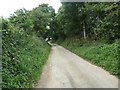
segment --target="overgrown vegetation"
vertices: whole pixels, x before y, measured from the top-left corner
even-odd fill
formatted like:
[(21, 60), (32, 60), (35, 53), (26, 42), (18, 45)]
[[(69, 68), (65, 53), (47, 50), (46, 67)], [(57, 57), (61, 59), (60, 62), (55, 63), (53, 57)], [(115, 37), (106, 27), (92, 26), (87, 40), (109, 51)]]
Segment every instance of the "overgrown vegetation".
[(20, 9), (18, 10), (13, 14), (8, 19), (0, 18), (0, 26), (2, 26), (2, 69), (2, 87), (5, 88), (12, 88), (10, 89), (17, 88), (30, 88), (32, 87), (34, 82), (38, 80), (42, 71), (43, 66), (48, 58), (49, 52), (50, 52), (50, 48), (48, 44), (45, 42), (45, 38), (48, 36), (47, 32), (48, 28), (46, 28), (48, 25), (52, 23), (52, 21), (49, 21), (54, 17), (50, 14), (55, 14), (53, 8), (47, 4), (42, 4), (30, 11), (29, 11), (25, 9)]
[(3, 82), (3, 88), (28, 88), (32, 87), (32, 85), (39, 77), (42, 71), (42, 68), (45, 63), (47, 59), (49, 54), (49, 50), (50, 50), (47, 44), (41, 39), (40, 39), (34, 35), (33, 36), (27, 35), (23, 34), (25, 33), (14, 32), (6, 30), (4, 30), (3, 33), (3, 49), (2, 64), (3, 70), (2, 74)]

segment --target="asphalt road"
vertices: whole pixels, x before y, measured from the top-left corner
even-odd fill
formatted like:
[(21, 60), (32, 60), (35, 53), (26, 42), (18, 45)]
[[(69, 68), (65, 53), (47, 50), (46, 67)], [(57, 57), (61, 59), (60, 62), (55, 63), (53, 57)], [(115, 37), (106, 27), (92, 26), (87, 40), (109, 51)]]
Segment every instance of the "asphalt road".
[(37, 84), (36, 84), (35, 88), (118, 88), (118, 80), (115, 76), (111, 75), (106, 71), (101, 68), (90, 63), (78, 56), (62, 47), (57, 45), (53, 45), (52, 48), (51, 52), (49, 56), (48, 62), (46, 64), (43, 70), (42, 76), (41, 77)]

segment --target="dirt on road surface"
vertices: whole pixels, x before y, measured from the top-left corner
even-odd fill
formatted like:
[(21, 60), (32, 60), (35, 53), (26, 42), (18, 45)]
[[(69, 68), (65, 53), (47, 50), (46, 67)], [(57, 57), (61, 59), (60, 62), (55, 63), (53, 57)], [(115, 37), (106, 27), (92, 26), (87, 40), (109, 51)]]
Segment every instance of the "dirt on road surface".
[(49, 58), (49, 59), (46, 64), (43, 70), (43, 71), (42, 75), (40, 79), (35, 87), (36, 88), (118, 88), (118, 80), (115, 76), (111, 75), (106, 71), (97, 66), (93, 65), (85, 60), (79, 57), (73, 53), (60, 46), (56, 45), (53, 45), (52, 48)]

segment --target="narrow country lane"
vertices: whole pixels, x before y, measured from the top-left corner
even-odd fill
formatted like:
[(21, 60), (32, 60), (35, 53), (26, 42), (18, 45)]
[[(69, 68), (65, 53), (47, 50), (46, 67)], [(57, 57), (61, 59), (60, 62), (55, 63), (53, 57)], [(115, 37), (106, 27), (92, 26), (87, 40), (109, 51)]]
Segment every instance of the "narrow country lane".
[(52, 48), (49, 58), (48, 62), (47, 63), (44, 68), (41, 78), (38, 82), (35, 88), (118, 88), (118, 80), (115, 76), (111, 75), (106, 71), (97, 66), (93, 65), (85, 60), (84, 60), (71, 52), (62, 47), (58, 45), (53, 45)]

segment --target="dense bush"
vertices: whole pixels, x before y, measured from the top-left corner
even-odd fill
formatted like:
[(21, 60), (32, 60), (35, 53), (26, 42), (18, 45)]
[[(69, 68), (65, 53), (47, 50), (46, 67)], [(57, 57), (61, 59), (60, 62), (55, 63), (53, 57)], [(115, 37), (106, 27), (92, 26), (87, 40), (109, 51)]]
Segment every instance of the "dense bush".
[[(54, 9), (50, 6), (47, 4), (43, 4), (29, 11), (24, 8), (22, 9), (16, 10), (8, 19), (4, 19), (2, 16), (0, 19), (0, 24), (2, 31), (2, 55), (2, 87), (5, 88), (30, 88), (34, 82), (34, 81), (38, 80), (39, 77), (42, 70), (42, 68), (48, 57), (48, 56), (50, 49), (49, 47), (43, 39), (43, 38), (47, 37), (47, 31), (48, 31), (46, 27), (47, 27), (49, 23), (50, 25), (51, 19), (55, 16), (51, 14), (55, 14)], [(38, 37), (39, 35), (39, 39)]]
[(34, 35), (28, 35), (23, 32), (24, 31), (18, 30), (4, 30), (2, 33), (2, 50), (3, 48), (2, 57), (2, 80), (3, 82), (2, 87), (5, 88), (27, 88), (32, 87), (32, 83), (38, 79), (42, 70), (42, 68), (46, 61), (50, 50), (48, 45), (41, 39), (37, 37), (33, 34)]
[(62, 43), (62, 45), (76, 54), (84, 58), (90, 62), (99, 66), (110, 72), (112, 74), (120, 77), (120, 75), (118, 73), (118, 55), (119, 57), (118, 52), (118, 44), (117, 42), (112, 44), (108, 44), (95, 42), (91, 42), (85, 43), (77, 41), (67, 40), (66, 41)]

